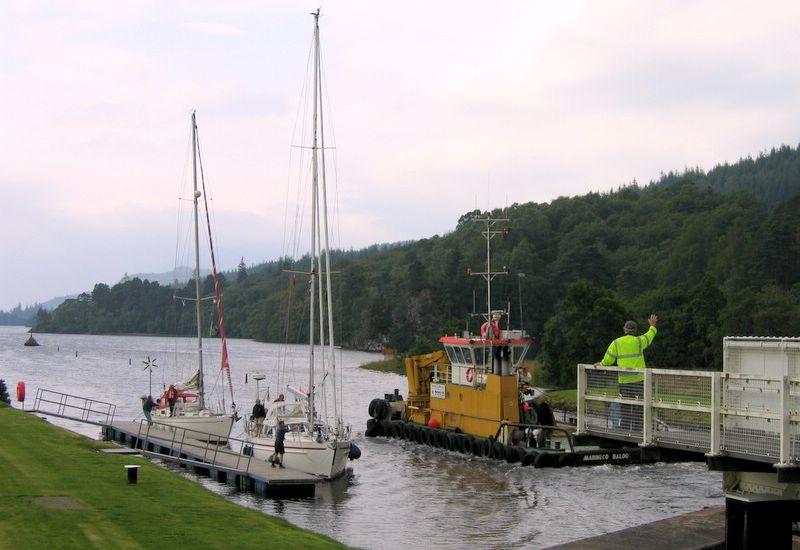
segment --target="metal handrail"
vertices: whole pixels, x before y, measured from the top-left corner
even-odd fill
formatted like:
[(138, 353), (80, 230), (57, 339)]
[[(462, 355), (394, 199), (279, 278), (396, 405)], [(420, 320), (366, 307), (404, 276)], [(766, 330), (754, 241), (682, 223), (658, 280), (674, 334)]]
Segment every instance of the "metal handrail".
[[(163, 458), (176, 461), (200, 463), (207, 466), (219, 467), (218, 459), (220, 455), (231, 456), (236, 456), (236, 463), (232, 466), (234, 470), (249, 472), (252, 459), (252, 455), (244, 452), (246, 445), (246, 440), (228, 436), (226, 444), (218, 444), (210, 440), (209, 433), (191, 429), (177, 427), (154, 421), (151, 425), (144, 419), (140, 419), (137, 437), (141, 443), (143, 452)], [(146, 450), (145, 443), (160, 443), (167, 442), (171, 452), (166, 454)], [(198, 450), (203, 450), (198, 462), (180, 458), (180, 454), (187, 454), (188, 447), (191, 447), (191, 454), (196, 455)], [(238, 443), (238, 451), (233, 451), (232, 442)], [(172, 437), (163, 437), (168, 433), (172, 433)], [(173, 456), (172, 452), (177, 452), (178, 457)], [(230, 468), (230, 465), (224, 464), (224, 468)], [(150, 432), (158, 430), (158, 434)]]
[[(114, 404), (97, 400), (45, 389), (39, 388), (34, 401), (33, 411), (39, 413), (75, 420), (98, 425), (108, 425), (112, 423), (115, 416), (116, 408)], [(55, 410), (48, 409), (48, 405), (54, 405)], [(91, 420), (96, 415), (101, 419)]]

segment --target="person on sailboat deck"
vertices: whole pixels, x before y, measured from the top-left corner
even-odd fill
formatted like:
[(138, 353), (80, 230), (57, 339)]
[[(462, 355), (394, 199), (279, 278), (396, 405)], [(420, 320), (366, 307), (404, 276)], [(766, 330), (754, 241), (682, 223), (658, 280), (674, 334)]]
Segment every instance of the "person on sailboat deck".
[(174, 385), (170, 385), (166, 393), (167, 399), (169, 404), (170, 412), (170, 416), (173, 416), (175, 403), (177, 401), (178, 393)]
[(280, 420), (276, 431), (275, 440), (274, 452), (270, 460), (274, 468), (277, 462), (279, 467), (284, 468), (283, 461), (283, 457), (285, 452), (284, 443), (285, 437), (289, 430), (284, 421)]
[(149, 425), (153, 425), (151, 414), (152, 409), (154, 408), (155, 404), (151, 395), (148, 395), (146, 398), (142, 395), (142, 407), (144, 415)]
[(260, 435), (262, 431), (263, 426), (263, 422), (266, 416), (266, 412), (265, 408), (260, 399), (257, 399), (255, 404), (252, 410), (252, 420), (254, 421), (254, 425), (255, 435)]
[(275, 402), (283, 402), (285, 398), (284, 399), (284, 394), (281, 393), (274, 401)]

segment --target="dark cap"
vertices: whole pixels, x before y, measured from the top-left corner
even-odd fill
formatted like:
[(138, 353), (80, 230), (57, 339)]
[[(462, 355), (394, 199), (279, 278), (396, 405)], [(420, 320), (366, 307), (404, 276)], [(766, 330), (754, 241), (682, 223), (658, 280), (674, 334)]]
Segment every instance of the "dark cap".
[(624, 327), (623, 327), (626, 334), (634, 333), (637, 331), (638, 327), (637, 323), (633, 320), (629, 320), (625, 322)]

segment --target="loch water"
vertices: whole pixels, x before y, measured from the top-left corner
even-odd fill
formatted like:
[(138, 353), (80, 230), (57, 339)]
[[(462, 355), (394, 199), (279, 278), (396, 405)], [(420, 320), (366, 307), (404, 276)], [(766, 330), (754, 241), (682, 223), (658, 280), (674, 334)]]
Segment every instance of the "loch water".
[[(380, 358), (379, 354), (342, 350), (336, 356), (343, 375), (344, 416), (356, 433), (355, 441), (363, 453), (360, 459), (349, 463), (348, 474), (332, 482), (319, 483), (312, 499), (267, 499), (244, 493), (179, 469), (175, 471), (236, 503), (284, 519), (300, 527), (322, 533), (351, 546), (374, 550), (403, 547), (539, 549), (724, 504), (721, 473), (709, 471), (703, 462), (547, 469), (539, 469), (472, 457), (392, 439), (364, 437), (369, 400), (398, 388), (404, 396), (408, 392), (405, 377), (359, 369), (360, 365)], [(13, 400), (18, 380), (26, 382), (28, 407), (40, 388), (114, 403), (117, 419), (141, 419), (140, 396), (151, 391), (156, 396), (165, 381), (169, 384), (178, 369), (190, 373), (195, 342), (192, 338), (181, 339), (140, 336), (110, 336), (35, 334), (40, 347), (23, 347), (28, 335), (24, 327), (0, 327), (0, 376)], [(252, 374), (260, 371), (268, 376), (259, 386), (263, 393), (279, 361), (279, 346), (232, 338), (228, 343), (235, 398), (244, 416), (252, 407), (257, 390)], [(207, 340), (206, 381), (216, 395), (221, 387), (218, 341)], [(303, 387), (308, 365), (301, 347), (295, 348), (286, 364), (289, 382)], [(52, 423), (93, 438), (100, 438), (99, 427), (61, 419), (49, 419)], [(156, 359), (156, 368), (144, 368), (146, 359)], [(269, 387), (273, 397), (279, 388)], [(241, 421), (233, 431), (241, 432)]]

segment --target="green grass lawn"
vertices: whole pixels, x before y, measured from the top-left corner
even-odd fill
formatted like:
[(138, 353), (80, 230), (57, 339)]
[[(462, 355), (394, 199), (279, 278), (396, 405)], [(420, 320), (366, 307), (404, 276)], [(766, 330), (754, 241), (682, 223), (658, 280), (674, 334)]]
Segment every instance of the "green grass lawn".
[[(196, 484), (142, 458), (103, 454), (98, 449), (115, 445), (87, 439), (54, 426), (33, 415), (0, 404), (0, 547), (9, 549), (54, 548), (187, 548), (195, 549), (263, 548), (346, 548), (328, 537), (299, 529), (282, 520), (231, 503)], [(124, 464), (140, 464), (138, 484), (128, 484)]]
[(390, 359), (372, 362), (361, 365), (360, 368), (381, 372), (387, 372), (406, 376), (403, 360), (399, 355)]

